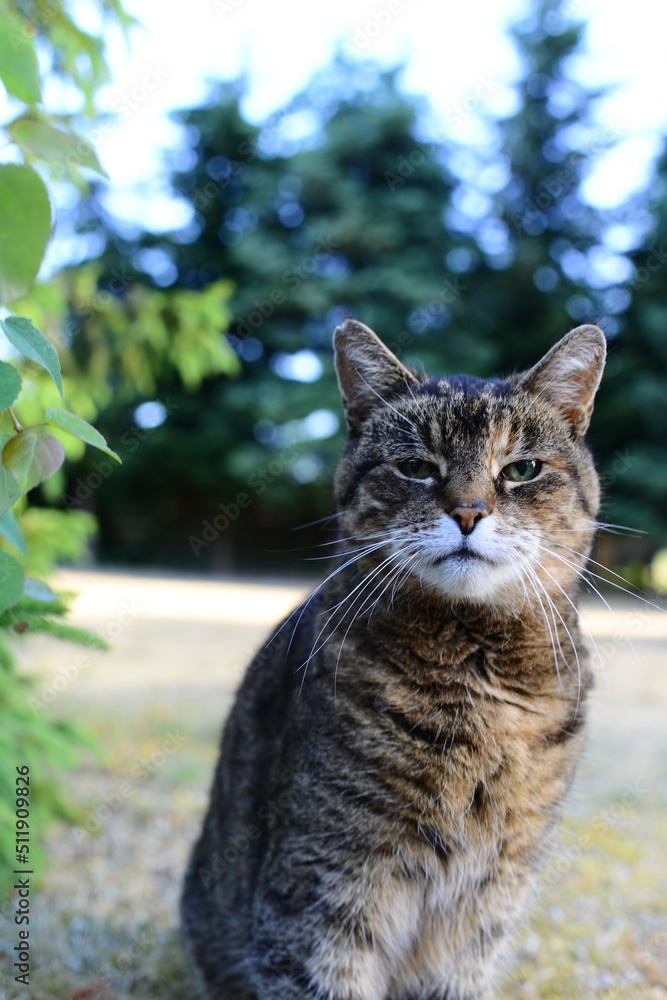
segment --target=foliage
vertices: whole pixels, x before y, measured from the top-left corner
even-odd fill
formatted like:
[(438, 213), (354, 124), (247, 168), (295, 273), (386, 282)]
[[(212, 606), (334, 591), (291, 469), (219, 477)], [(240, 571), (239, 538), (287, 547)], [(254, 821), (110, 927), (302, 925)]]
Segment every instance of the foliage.
[[(31, 423), (23, 422), (23, 395), (32, 395), (30, 373), (23, 379), (14, 363), (0, 362), (0, 637), (0, 708), (4, 719), (0, 739), (0, 843), (0, 883), (7, 884), (14, 865), (16, 767), (30, 766), (30, 840), (36, 852), (47, 822), (58, 816), (72, 815), (54, 775), (73, 764), (86, 738), (73, 726), (53, 720), (29, 705), (35, 681), (18, 673), (5, 637), (40, 632), (78, 643), (100, 646), (99, 638), (64, 622), (68, 604), (43, 581), (28, 574), (50, 571), (54, 554), (68, 547), (79, 552), (82, 526), (88, 535), (91, 526), (79, 517), (74, 533), (66, 531), (55, 545), (40, 538), (40, 518), (26, 509), (25, 496), (56, 473), (66, 457), (60, 437), (64, 432), (120, 461), (101, 434), (83, 418), (59, 406), (39, 408)], [(24, 162), (0, 165), (0, 305), (5, 306), (28, 292), (40, 268), (52, 230), (52, 211), (46, 184), (34, 164), (38, 161), (48, 175), (50, 165), (60, 177), (64, 165), (78, 181), (80, 167), (102, 172), (91, 146), (58, 116), (48, 115), (40, 108), (42, 93), (35, 38), (41, 36), (59, 47), (53, 50), (56, 71), (79, 90), (89, 108), (95, 86), (103, 79), (102, 40), (80, 31), (63, 6), (23, 0), (14, 4), (0, 3), (0, 78), (10, 99), (22, 106), (14, 119), (4, 126), (5, 141)], [(58, 352), (50, 340), (28, 317), (4, 313), (0, 320), (0, 330), (9, 347), (6, 353), (38, 366), (51, 381), (61, 403), (65, 396)], [(29, 530), (25, 532), (13, 508), (24, 515)], [(120, 7), (108, 5), (122, 22)]]
[[(44, 712), (36, 712), (29, 703), (35, 689), (34, 680), (17, 672), (15, 663), (4, 640), (0, 645), (0, 708), (3, 720), (0, 738), (0, 887), (10, 883), (16, 865), (14, 843), (16, 818), (14, 814), (16, 767), (30, 766), (30, 832), (31, 860), (38, 871), (44, 860), (41, 842), (45, 828), (57, 818), (73, 821), (78, 815), (62, 793), (59, 777), (63, 770), (75, 766), (83, 746), (93, 747), (89, 737), (83, 729), (70, 723), (45, 717)], [(15, 628), (32, 617), (32, 626), (58, 636), (59, 628), (68, 629), (60, 620), (67, 613), (67, 605), (59, 598), (50, 602), (50, 614), (45, 618), (41, 603), (24, 596), (16, 607), (0, 616), (0, 628)], [(75, 641), (87, 641), (88, 635), (67, 634), (66, 638)]]
[[(52, 211), (46, 182), (74, 184), (83, 191), (90, 176), (106, 176), (88, 137), (97, 88), (109, 77), (103, 52), (108, 27), (126, 28), (133, 22), (117, 0), (97, 0), (98, 32), (82, 31), (69, 5), (45, 0), (0, 0), (0, 78), (16, 110), (13, 118), (3, 127), (5, 144), (18, 162), (0, 166), (0, 305), (11, 303), (13, 314), (0, 313), (0, 331), (21, 359), (22, 379), (14, 364), (0, 361), (0, 626), (6, 633), (43, 632), (76, 642), (97, 642), (96, 638), (63, 622), (67, 606), (41, 580), (61, 558), (81, 559), (96, 524), (90, 512), (77, 510), (77, 497), (65, 496), (66, 513), (43, 506), (63, 496), (65, 457), (80, 459), (87, 445), (97, 450), (92, 473), (83, 488), (109, 477), (122, 459), (93, 424), (100, 410), (116, 402), (135, 403), (155, 391), (158, 383), (173, 377), (189, 391), (196, 389), (205, 375), (236, 372), (240, 366), (223, 335), (229, 321), (230, 282), (220, 279), (200, 294), (189, 290), (161, 291), (141, 285), (125, 262), (119, 271), (101, 276), (94, 265), (34, 285), (52, 229)], [(5, 645), (1, 646), (6, 667), (0, 703), (14, 719), (2, 748), (2, 767), (6, 772), (19, 758), (28, 756), (41, 789), (46, 766), (41, 751), (47, 744), (53, 748), (53, 772), (71, 762), (72, 754), (59, 753), (61, 724), (31, 710), (29, 723), (17, 706), (23, 704), (33, 682), (17, 674)], [(37, 51), (49, 74), (60, 78), (81, 103), (77, 113), (59, 114), (44, 111)], [(45, 819), (67, 809), (54, 785), (34, 818), (40, 836)], [(140, 438), (136, 429), (118, 435), (125, 453), (132, 454)], [(11, 840), (0, 816), (0, 837), (5, 845)], [(86, 323), (87, 340), (77, 335)], [(66, 396), (72, 410), (62, 408)]]

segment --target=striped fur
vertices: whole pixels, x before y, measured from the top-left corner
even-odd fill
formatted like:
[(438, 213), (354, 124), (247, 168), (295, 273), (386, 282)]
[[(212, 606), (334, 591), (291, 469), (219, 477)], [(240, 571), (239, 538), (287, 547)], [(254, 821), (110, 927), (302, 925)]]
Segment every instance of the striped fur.
[[(336, 477), (339, 539), (331, 573), (302, 606), (280, 625), (251, 664), (225, 728), (208, 813), (186, 877), (182, 908), (186, 937), (211, 999), (240, 1000), (479, 1000), (488, 993), (506, 938), (520, 917), (550, 842), (584, 739), (585, 705), (592, 678), (576, 620), (577, 580), (592, 541), (600, 488), (584, 438), (604, 361), (604, 338), (598, 327), (581, 327), (567, 335), (532, 371), (488, 382), (463, 376), (429, 379), (406, 369), (365, 326), (350, 319), (335, 335), (336, 363), (350, 433)], [(534, 481), (510, 482), (501, 473), (510, 463), (530, 458), (544, 463)], [(409, 460), (424, 460), (433, 474), (418, 480), (398, 469)], [(484, 511), (467, 534), (456, 511)]]

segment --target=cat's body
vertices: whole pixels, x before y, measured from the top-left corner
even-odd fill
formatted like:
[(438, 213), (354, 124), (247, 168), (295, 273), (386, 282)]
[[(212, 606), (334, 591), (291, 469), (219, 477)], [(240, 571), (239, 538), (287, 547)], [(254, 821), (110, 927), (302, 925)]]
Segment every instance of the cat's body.
[(576, 577), (589, 549), (598, 501), (597, 480), (583, 438), (602, 368), (605, 338), (594, 326), (575, 331), (529, 374), (501, 382), (420, 379), (403, 367), (366, 328), (350, 320), (337, 335), (337, 366), (351, 434), (335, 481), (342, 522), (337, 567), (320, 589), (281, 625), (250, 667), (228, 721), (208, 814), (188, 872), (183, 902), (184, 923), (193, 955), (214, 999), (226, 1000), (480, 1000), (488, 986), (504, 939), (518, 918), (545, 853), (582, 744), (585, 701), (591, 678), (576, 624)]

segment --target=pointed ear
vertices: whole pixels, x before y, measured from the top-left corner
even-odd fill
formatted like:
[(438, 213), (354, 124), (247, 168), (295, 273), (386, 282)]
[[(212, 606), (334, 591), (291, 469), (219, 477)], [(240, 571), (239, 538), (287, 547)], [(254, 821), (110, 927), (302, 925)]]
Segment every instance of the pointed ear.
[(588, 428), (593, 408), (594, 398), (602, 376), (606, 354), (606, 340), (603, 332), (597, 325), (583, 325), (572, 330), (545, 355), (541, 361), (520, 378), (519, 385), (527, 391), (551, 403), (571, 426), (575, 436), (582, 437)]
[(405, 393), (407, 388), (418, 383), (418, 378), (389, 351), (372, 330), (354, 319), (348, 319), (334, 331), (335, 365), (349, 429), (356, 430), (370, 414), (399, 393)]

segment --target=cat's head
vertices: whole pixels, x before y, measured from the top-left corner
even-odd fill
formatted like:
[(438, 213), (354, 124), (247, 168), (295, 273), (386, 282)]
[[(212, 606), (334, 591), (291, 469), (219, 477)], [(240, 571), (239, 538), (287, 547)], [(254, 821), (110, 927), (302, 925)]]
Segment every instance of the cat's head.
[(590, 453), (584, 442), (606, 355), (605, 335), (597, 326), (585, 325), (571, 331), (530, 370), (502, 380), (484, 380), (467, 376), (424, 377), (405, 367), (366, 326), (350, 318), (334, 332), (335, 360), (349, 431), (335, 482), (342, 532), (354, 559), (362, 546), (369, 548), (361, 562), (373, 565), (375, 596), (383, 589), (426, 587), (452, 602), (517, 610), (527, 598), (547, 603), (547, 593), (561, 605), (565, 594), (570, 595), (590, 549), (599, 503), (599, 484)]

